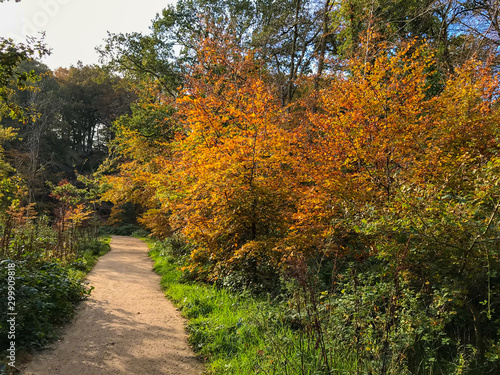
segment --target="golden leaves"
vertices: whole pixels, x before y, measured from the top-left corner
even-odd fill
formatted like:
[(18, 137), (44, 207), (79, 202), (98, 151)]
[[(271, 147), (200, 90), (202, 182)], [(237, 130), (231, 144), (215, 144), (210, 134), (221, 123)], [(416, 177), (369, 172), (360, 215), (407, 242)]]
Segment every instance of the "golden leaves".
[(227, 36), (217, 39), (203, 39), (198, 47), (199, 63), (190, 68), (185, 89), (175, 103), (169, 103), (177, 112), (171, 116), (177, 130), (169, 142), (151, 142), (136, 131), (124, 127), (120, 132), (120, 175), (105, 178), (112, 187), (103, 197), (115, 202), (127, 199), (147, 207), (141, 221), (161, 235), (180, 230), (194, 245), (190, 268), (201, 270), (213, 276), (252, 262), (279, 265), (286, 258), (321, 251), (343, 254), (350, 250), (343, 243), (344, 237), (357, 230), (345, 224), (358, 220), (369, 207), (392, 210), (403, 209), (402, 203), (392, 202), (396, 194), (406, 187), (431, 186), (445, 182), (452, 184), (457, 172), (475, 164), (495, 148), (499, 122), (497, 106), (498, 83), (484, 67), (471, 63), (443, 82), (443, 90), (436, 93), (431, 85), (434, 79), (433, 58), (425, 45), (410, 44), (399, 50), (392, 50), (368, 62), (353, 59), (345, 72), (327, 77), (320, 93), (303, 88), (305, 98), (287, 108), (282, 108), (273, 81), (254, 54), (241, 48)]

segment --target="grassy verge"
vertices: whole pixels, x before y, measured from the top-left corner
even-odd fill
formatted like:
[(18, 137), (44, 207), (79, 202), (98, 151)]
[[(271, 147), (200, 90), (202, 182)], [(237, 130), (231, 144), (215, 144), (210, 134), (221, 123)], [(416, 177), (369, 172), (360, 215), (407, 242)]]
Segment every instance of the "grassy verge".
[[(232, 293), (227, 290), (187, 280), (180, 270), (188, 251), (173, 238), (162, 242), (149, 241), (150, 255), (155, 262), (154, 269), (161, 277), (161, 285), (167, 297), (172, 300), (188, 320), (189, 341), (193, 348), (206, 363), (210, 374), (273, 374), (302, 375), (337, 374), (445, 374), (449, 375), (497, 373), (495, 363), (475, 363), (469, 347), (454, 351), (450, 349), (441, 328), (433, 324), (437, 319), (431, 307), (403, 283), (399, 284), (401, 295), (393, 314), (384, 304), (392, 292), (391, 276), (375, 278), (367, 273), (358, 273), (354, 281), (347, 272), (340, 280), (336, 293), (326, 291), (318, 293), (315, 289), (301, 289), (300, 285), (282, 280), (283, 294), (274, 300), (254, 297), (246, 292)], [(438, 357), (438, 350), (445, 354)]]
[[(0, 276), (0, 321), (0, 374), (11, 372), (15, 369), (5, 365), (10, 361), (5, 357), (11, 341), (15, 341), (16, 355), (16, 366), (23, 362), (24, 355), (33, 349), (41, 349), (58, 338), (60, 333), (58, 328), (64, 323), (69, 322), (73, 316), (76, 303), (86, 298), (91, 293), (91, 288), (85, 283), (84, 278), (97, 262), (98, 258), (109, 251), (110, 235), (97, 240), (88, 241), (78, 251), (78, 258), (70, 262), (61, 262), (57, 260), (43, 260), (36, 254), (27, 254), (20, 260), (14, 261), (6, 259), (1, 259)], [(14, 299), (15, 305), (9, 304), (8, 295), (8, 284), (9, 270), (14, 278)], [(10, 326), (6, 322), (12, 316), (6, 315), (15, 310), (15, 338), (8, 334)], [(7, 264), (12, 265), (8, 269)]]
[(223, 290), (219, 290), (208, 285), (182, 281), (179, 265), (174, 257), (168, 254), (160, 243), (149, 243), (151, 250), (150, 255), (155, 262), (154, 270), (161, 275), (161, 285), (167, 297), (173, 301), (176, 306), (180, 308), (184, 316), (189, 319), (188, 327), (190, 343), (201, 358), (209, 363), (209, 372), (215, 374), (230, 374), (234, 373), (255, 374), (259, 366), (259, 361), (257, 357), (263, 355), (266, 345), (259, 332), (259, 327), (253, 324), (253, 316), (259, 309), (259, 302), (251, 298), (243, 296), (234, 296)]
[(72, 278), (82, 281), (95, 265), (101, 256), (105, 255), (106, 253), (110, 251), (111, 235), (103, 235), (99, 237), (98, 241), (92, 241), (84, 245), (79, 251), (79, 257), (74, 261), (68, 265)]
[(234, 294), (222, 289), (218, 289), (212, 286), (184, 280), (179, 269), (180, 264), (179, 257), (172, 256), (172, 248), (168, 241), (155, 243), (148, 240), (151, 258), (155, 261), (154, 269), (161, 277), (161, 285), (167, 297), (172, 300), (188, 320), (189, 341), (193, 348), (203, 360), (207, 361), (208, 373), (213, 374), (283, 374), (283, 368), (287, 369), (286, 374), (314, 374), (333, 373), (344, 374), (355, 373), (355, 369), (360, 367), (355, 357), (342, 350), (330, 352), (330, 362), (335, 364), (335, 368), (326, 369), (321, 367), (318, 359), (316, 343), (308, 341), (294, 325), (294, 317), (286, 302), (278, 302), (255, 298), (246, 293)]

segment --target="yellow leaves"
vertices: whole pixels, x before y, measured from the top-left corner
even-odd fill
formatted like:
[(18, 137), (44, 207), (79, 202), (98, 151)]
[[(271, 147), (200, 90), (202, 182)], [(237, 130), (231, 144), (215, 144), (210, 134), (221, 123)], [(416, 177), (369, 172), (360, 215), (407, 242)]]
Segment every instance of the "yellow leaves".
[[(423, 46), (411, 45), (378, 57), (370, 62), (353, 60), (345, 72), (325, 77), (322, 90), (285, 109), (280, 106), (280, 95), (253, 54), (243, 50), (227, 36), (219, 40), (202, 39), (199, 50), (199, 64), (190, 68), (191, 76), (186, 78), (186, 88), (172, 105), (176, 112), (171, 119), (179, 130), (165, 142), (150, 142), (137, 131), (122, 127), (117, 147), (123, 159), (117, 175), (104, 178), (111, 188), (103, 197), (117, 203), (127, 200), (143, 205), (147, 209), (140, 221), (162, 237), (173, 231), (181, 231), (195, 244), (190, 269), (201, 269), (216, 276), (249, 263), (283, 265), (287, 257), (298, 258), (308, 252), (323, 251), (328, 254), (347, 254), (352, 248), (342, 245), (343, 237), (354, 230), (344, 224), (363, 214), (358, 207), (382, 207), (395, 212), (404, 206), (391, 205), (391, 200), (402, 186), (440, 186), (445, 182), (451, 185), (460, 173), (495, 148), (496, 131), (500, 118), (495, 108), (499, 87), (477, 66), (465, 68), (447, 82), (443, 92), (431, 99), (432, 57)], [(367, 243), (366, 248), (375, 253), (377, 247)], [(313, 111), (309, 105), (313, 100), (316, 106)], [(165, 105), (163, 100), (151, 107)]]
[(12, 139), (14, 136), (15, 138), (16, 133), (15, 129), (14, 129), (10, 127), (6, 128), (2, 126), (0, 126), (0, 143), (4, 142), (4, 141)]
[[(286, 162), (289, 154), (289, 143), (286, 132), (281, 127), (283, 113), (274, 92), (256, 72), (260, 69), (253, 56), (242, 53), (240, 58), (229, 61), (226, 57), (233, 56), (234, 52), (222, 51), (217, 55), (212, 54), (213, 43), (204, 42), (203, 63), (195, 67), (195, 73), (188, 81), (186, 95), (178, 100), (179, 116), (185, 129), (189, 130), (184, 138), (178, 139), (173, 147), (175, 151), (175, 168), (172, 176), (178, 181), (177, 187), (187, 193), (178, 201), (170, 204), (173, 214), (171, 218), (172, 225), (179, 229), (199, 246), (194, 255), (193, 263), (201, 267), (208, 264), (215, 269), (223, 264), (239, 264), (250, 257), (260, 262), (268, 256), (270, 242), (262, 242), (259, 238), (272, 229), (281, 237), (286, 219), (282, 206), (289, 199), (283, 173), (282, 163)], [(211, 68), (217, 65), (217, 75)]]
[(78, 204), (77, 206), (70, 209), (67, 215), (68, 219), (72, 224), (75, 227), (79, 227), (85, 222), (91, 218), (94, 211), (90, 208), (85, 205), (87, 204)]
[[(396, 52), (393, 56), (381, 55), (373, 63), (355, 62), (349, 69), (349, 75), (332, 75), (318, 97), (317, 110), (307, 112), (309, 122), (297, 129), (298, 147), (294, 150), (299, 154), (293, 168), (300, 171), (300, 179), (308, 182), (298, 186), (301, 198), (291, 229), (295, 241), (306, 247), (317, 241), (314, 246), (335, 235), (335, 224), (347, 213), (335, 208), (337, 203), (342, 207), (361, 207), (367, 204), (385, 208), (401, 186), (440, 185), (471, 184), (461, 180), (465, 171), (478, 164), (481, 157), (486, 161), (490, 158), (492, 150), (497, 150), (499, 112), (493, 109), (498, 99), (498, 81), (492, 83), (493, 76), (481, 67), (471, 64), (457, 72), (457, 76), (450, 76), (442, 93), (433, 97), (428, 84), (433, 79), (432, 58), (423, 48), (413, 46)], [(323, 201), (317, 205), (316, 199)]]

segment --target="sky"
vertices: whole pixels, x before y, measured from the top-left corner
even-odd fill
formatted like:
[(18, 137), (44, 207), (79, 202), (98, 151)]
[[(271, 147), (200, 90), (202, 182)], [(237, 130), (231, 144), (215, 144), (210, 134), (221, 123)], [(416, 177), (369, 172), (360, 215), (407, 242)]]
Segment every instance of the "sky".
[(159, 12), (170, 4), (174, 4), (176, 0), (23, 0), (17, 3), (13, 0), (0, 4), (0, 36), (14, 39), (17, 42), (24, 42), (27, 36), (37, 36), (39, 31), (46, 31), (45, 42), (52, 51), (52, 55), (41, 60), (52, 69), (74, 65), (80, 60), (84, 64), (98, 64), (98, 55), (95, 50), (96, 46), (103, 45), (108, 31), (114, 33), (139, 32), (147, 33), (152, 20)]

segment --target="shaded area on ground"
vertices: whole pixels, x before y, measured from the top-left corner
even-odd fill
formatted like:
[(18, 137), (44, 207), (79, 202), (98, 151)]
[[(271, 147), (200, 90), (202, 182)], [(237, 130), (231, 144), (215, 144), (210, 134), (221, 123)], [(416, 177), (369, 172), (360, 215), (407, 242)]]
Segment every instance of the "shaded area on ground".
[(22, 374), (27, 375), (54, 375), (83, 374), (88, 375), (121, 374), (173, 374), (194, 375), (203, 373), (203, 367), (187, 344), (183, 318), (171, 303), (164, 297), (159, 285), (159, 276), (152, 271), (152, 262), (147, 256), (147, 246), (140, 240), (129, 237), (114, 236), (111, 245), (111, 251), (100, 260), (87, 279), (90, 285), (95, 287), (89, 300), (82, 302), (78, 308), (74, 322), (68, 326), (62, 339), (49, 350), (35, 355), (32, 361), (26, 365)]

